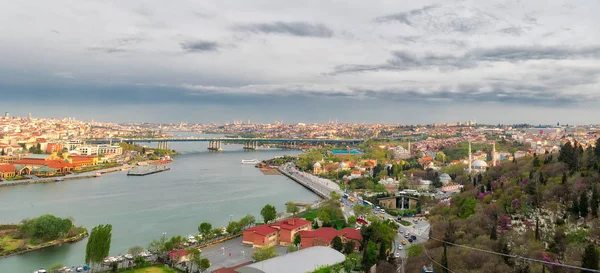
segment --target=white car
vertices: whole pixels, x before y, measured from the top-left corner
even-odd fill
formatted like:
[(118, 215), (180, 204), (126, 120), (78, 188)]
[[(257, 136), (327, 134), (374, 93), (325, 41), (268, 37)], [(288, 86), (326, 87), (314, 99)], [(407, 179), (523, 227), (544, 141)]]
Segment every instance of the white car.
[(398, 252), (395, 253), (395, 258), (399, 258), (400, 257), (400, 253)]
[(399, 245), (398, 248), (398, 250), (403, 250), (403, 246), (401, 245)]

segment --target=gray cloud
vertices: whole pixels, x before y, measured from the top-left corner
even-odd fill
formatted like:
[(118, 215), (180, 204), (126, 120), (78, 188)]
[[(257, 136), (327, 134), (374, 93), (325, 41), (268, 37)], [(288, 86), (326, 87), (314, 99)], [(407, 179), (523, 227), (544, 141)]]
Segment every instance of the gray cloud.
[(248, 24), (235, 26), (234, 29), (240, 31), (247, 31), (255, 33), (274, 34), (284, 34), (296, 36), (329, 38), (333, 36), (334, 32), (329, 28), (322, 24), (312, 24), (304, 22), (272, 22), (268, 23)]
[(198, 52), (203, 52), (214, 51), (218, 50), (219, 46), (218, 42), (199, 40), (195, 40), (197, 41), (191, 41), (180, 43), (181, 48), (187, 52), (191, 53)]
[(125, 52), (128, 50), (121, 48), (117, 47), (103, 46), (92, 46), (94, 47), (90, 47), (86, 48), (90, 51), (95, 52), (110, 53), (108, 54), (115, 53), (120, 53)]
[(595, 46), (582, 48), (560, 47), (534, 47), (530, 46), (522, 47), (515, 47), (478, 48), (471, 50), (461, 56), (428, 54), (421, 56), (404, 51), (391, 51), (391, 58), (387, 62), (382, 64), (368, 65), (360, 64), (356, 65), (348, 64), (335, 66), (334, 71), (326, 75), (333, 75), (346, 73), (367, 72), (389, 70), (433, 69), (448, 70), (473, 68), (486, 62), (519, 62), (535, 60), (554, 60), (577, 59), (600, 59), (600, 46)]

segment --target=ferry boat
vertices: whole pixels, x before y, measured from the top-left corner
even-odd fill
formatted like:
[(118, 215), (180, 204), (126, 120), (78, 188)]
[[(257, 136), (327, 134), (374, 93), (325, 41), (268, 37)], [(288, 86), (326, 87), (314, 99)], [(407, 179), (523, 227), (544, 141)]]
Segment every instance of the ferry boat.
[(241, 160), (241, 163), (244, 164), (258, 164), (260, 161), (256, 159), (246, 160), (242, 159), (244, 160)]

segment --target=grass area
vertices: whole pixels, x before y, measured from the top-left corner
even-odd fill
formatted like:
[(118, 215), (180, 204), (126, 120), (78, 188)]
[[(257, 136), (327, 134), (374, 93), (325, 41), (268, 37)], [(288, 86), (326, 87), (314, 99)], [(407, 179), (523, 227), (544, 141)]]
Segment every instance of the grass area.
[(15, 239), (8, 235), (5, 235), (0, 238), (0, 246), (2, 246), (3, 251), (12, 251), (18, 249), (18, 247), (25, 241), (22, 239)]
[(399, 222), (404, 226), (410, 226), (412, 223), (408, 221), (404, 220), (400, 220)]
[(169, 268), (161, 266), (151, 266), (153, 267), (148, 267), (139, 269), (135, 269), (126, 271), (122, 271), (122, 273), (178, 273), (178, 271), (172, 268)]
[(303, 218), (312, 222), (313, 221), (317, 218), (318, 210), (310, 210), (302, 215), (302, 219)]

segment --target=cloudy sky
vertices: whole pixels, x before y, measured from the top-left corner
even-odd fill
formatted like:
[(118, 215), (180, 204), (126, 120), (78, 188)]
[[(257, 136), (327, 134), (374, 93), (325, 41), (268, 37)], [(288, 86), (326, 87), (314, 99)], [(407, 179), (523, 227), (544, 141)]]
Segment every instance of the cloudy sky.
[(106, 121), (219, 122), (237, 120), (300, 122), (319, 122), (323, 121), (413, 123), (476, 120), (481, 123), (599, 123), (600, 117), (600, 0), (511, 0), (415, 1), (395, 0), (375, 1), (353, 0), (340, 1), (322, 0), (286, 1), (281, 0), (145, 1), (30, 0), (3, 2), (0, 12), (0, 111), (20, 115), (55, 117), (69, 116)]

